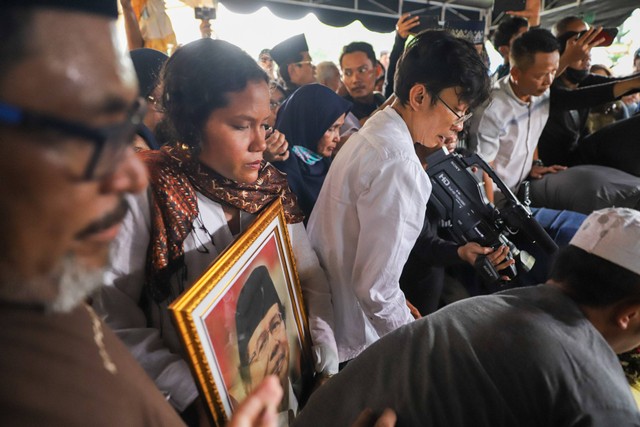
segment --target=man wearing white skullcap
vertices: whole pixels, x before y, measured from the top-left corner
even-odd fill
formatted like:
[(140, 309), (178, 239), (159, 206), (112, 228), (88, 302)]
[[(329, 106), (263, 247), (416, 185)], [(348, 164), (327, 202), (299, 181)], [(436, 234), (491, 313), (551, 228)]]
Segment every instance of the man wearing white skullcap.
[(640, 275), (640, 236), (637, 232), (640, 228), (640, 216), (638, 211), (625, 208), (609, 208), (594, 212), (584, 222), (579, 230), (573, 238), (570, 244), (636, 273)]
[(594, 212), (585, 221), (569, 245), (559, 255), (549, 281), (543, 285), (514, 289), (493, 295), (470, 298), (448, 306), (422, 319), (407, 325), (384, 337), (365, 351), (327, 384), (313, 394), (296, 421), (299, 426), (347, 425), (366, 406), (377, 412), (387, 407), (395, 410), (400, 425), (459, 426), (640, 426), (640, 415), (616, 354), (638, 347), (640, 342), (640, 212), (630, 209), (613, 208)]

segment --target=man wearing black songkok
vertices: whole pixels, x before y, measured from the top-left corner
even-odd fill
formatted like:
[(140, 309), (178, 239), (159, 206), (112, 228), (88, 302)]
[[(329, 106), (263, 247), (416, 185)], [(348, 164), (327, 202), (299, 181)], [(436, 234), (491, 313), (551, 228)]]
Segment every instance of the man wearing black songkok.
[(272, 48), (270, 53), (272, 58), (278, 65), (280, 74), (285, 83), (287, 91), (286, 95), (287, 97), (299, 87), (303, 85), (316, 82), (316, 68), (309, 54), (309, 50), (306, 39), (304, 34), (299, 34), (283, 41)]
[(287, 410), (292, 409), (294, 413), (297, 408), (297, 400), (290, 384), (289, 373), (289, 359), (290, 353), (285, 322), (285, 311), (266, 266), (258, 266), (251, 273), (239, 295), (236, 310), (236, 329), (240, 362), (240, 371), (243, 382), (248, 393), (252, 391), (267, 375), (274, 375), (279, 378), (285, 393), (279, 409), (283, 415), (287, 415)]

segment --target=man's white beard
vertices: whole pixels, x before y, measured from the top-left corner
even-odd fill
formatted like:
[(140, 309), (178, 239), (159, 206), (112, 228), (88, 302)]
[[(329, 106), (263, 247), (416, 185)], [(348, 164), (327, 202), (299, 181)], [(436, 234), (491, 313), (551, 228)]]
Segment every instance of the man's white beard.
[(61, 271), (58, 281), (59, 286), (58, 290), (58, 294), (54, 300), (47, 304), (47, 308), (53, 312), (68, 312), (74, 309), (84, 301), (104, 283), (104, 268), (87, 269), (81, 265), (74, 256), (70, 255), (63, 259)]

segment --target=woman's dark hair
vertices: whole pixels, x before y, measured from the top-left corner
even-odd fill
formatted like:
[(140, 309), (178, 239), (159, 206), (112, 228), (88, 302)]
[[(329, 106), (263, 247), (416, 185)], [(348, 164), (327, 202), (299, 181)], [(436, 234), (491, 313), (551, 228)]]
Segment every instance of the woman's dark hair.
[(442, 30), (428, 30), (420, 33), (413, 39), (399, 60), (394, 83), (394, 92), (403, 105), (408, 102), (410, 89), (417, 84), (424, 84), (431, 98), (432, 105), (437, 102), (437, 97), (444, 89), (452, 87), (460, 87), (459, 99), (473, 108), (488, 99), (489, 95), (490, 81), (487, 68), (471, 42), (457, 38)]
[(640, 275), (600, 257), (589, 253), (577, 247), (569, 245), (561, 251), (555, 261), (550, 277), (555, 281), (563, 283), (567, 292), (576, 303), (594, 307), (605, 306), (624, 300), (640, 300)]
[(204, 126), (213, 110), (226, 107), (229, 101), (227, 93), (243, 91), (249, 82), (269, 82), (268, 76), (249, 55), (236, 46), (224, 41), (205, 38), (195, 41), (180, 47), (166, 63), (162, 75), (164, 88), (163, 101), (166, 113), (177, 136), (181, 142), (195, 148), (199, 146)]
[(551, 53), (559, 50), (560, 44), (550, 31), (540, 28), (537, 28), (529, 30), (514, 40), (510, 50), (510, 62), (512, 66), (517, 66), (520, 70), (525, 70), (535, 62), (535, 55), (538, 53)]

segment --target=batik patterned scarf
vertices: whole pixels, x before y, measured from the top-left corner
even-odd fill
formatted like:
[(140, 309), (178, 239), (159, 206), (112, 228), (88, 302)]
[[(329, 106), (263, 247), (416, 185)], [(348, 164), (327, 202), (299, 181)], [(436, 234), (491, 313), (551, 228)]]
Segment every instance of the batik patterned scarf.
[(297, 223), (303, 221), (303, 215), (298, 206), (295, 196), (290, 190), (285, 176), (269, 163), (263, 162), (256, 181), (250, 184), (240, 183), (223, 177), (199, 162), (188, 146), (181, 144), (169, 145), (158, 151), (147, 151), (139, 154), (148, 167), (152, 194), (151, 207), (151, 241), (147, 256), (146, 282), (150, 298), (157, 303), (177, 297), (171, 293), (170, 278), (177, 272), (183, 280), (186, 276), (184, 260), (184, 241), (192, 230), (194, 222), (199, 214), (196, 194), (196, 190), (214, 201), (254, 214), (258, 213), (278, 197), (282, 202), (287, 223)]

